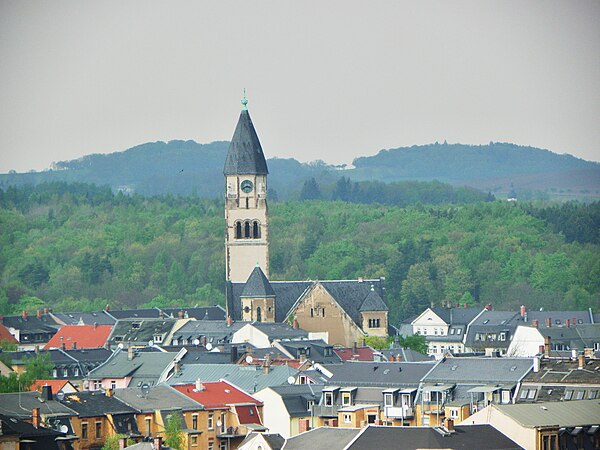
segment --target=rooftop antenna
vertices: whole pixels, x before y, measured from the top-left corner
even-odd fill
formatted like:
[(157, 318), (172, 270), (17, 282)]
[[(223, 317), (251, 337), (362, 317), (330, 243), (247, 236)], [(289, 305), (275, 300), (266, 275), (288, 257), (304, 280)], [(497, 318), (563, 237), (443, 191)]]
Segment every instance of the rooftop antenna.
[(248, 101), (246, 97), (246, 91), (244, 87), (243, 91), (244, 95), (242, 101), (241, 99), (241, 103), (243, 106), (242, 110), (247, 110), (247, 105)]

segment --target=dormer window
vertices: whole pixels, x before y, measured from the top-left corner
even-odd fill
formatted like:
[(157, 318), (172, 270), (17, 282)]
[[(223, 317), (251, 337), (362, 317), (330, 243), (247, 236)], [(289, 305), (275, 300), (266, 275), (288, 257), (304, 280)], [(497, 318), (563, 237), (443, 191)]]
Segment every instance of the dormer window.
[(141, 323), (139, 322), (133, 322), (131, 326), (133, 330), (134, 329), (139, 329), (141, 327)]
[(392, 393), (385, 393), (384, 396), (384, 406), (389, 407), (393, 406), (394, 402)]
[(345, 406), (350, 406), (351, 404), (351, 393), (349, 392), (342, 392), (342, 405)]
[(331, 392), (325, 392), (324, 395), (324, 405), (327, 406), (332, 406), (333, 404), (333, 393)]
[(154, 335), (153, 338), (153, 342), (156, 343), (162, 343), (163, 340), (163, 336), (161, 335)]

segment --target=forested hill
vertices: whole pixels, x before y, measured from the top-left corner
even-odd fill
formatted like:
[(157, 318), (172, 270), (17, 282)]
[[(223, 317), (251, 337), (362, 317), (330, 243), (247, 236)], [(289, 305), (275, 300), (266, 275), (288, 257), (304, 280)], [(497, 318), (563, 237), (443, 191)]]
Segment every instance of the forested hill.
[[(425, 205), (418, 203), (405, 207), (357, 204), (340, 201), (271, 202), (270, 207), (270, 272), (273, 280), (350, 279), (386, 276), (386, 297), (393, 323), (416, 313), (431, 305), (446, 302), (476, 305), (492, 303), (495, 307), (516, 310), (524, 302), (529, 308), (570, 309), (600, 308), (600, 202), (585, 204), (555, 204), (551, 206), (491, 201), (460, 205)], [(81, 184), (55, 184), (0, 191), (0, 315), (16, 314), (48, 306), (58, 311), (94, 310), (109, 304), (114, 308), (125, 307), (208, 304), (223, 301), (224, 275), (224, 221), (222, 201), (191, 197), (148, 197), (114, 194), (110, 189)]]
[[(465, 185), (503, 197), (513, 185), (521, 199), (532, 198), (532, 193), (544, 197), (554, 197), (591, 199), (600, 198), (600, 164), (579, 159), (569, 155), (558, 155), (546, 150), (500, 143), (477, 146), (438, 143), (421, 146), (384, 150), (374, 156), (357, 158), (353, 163), (355, 167), (334, 167), (322, 162), (305, 164), (292, 159), (269, 158), (269, 187), (280, 200), (297, 199), (305, 181), (314, 177), (323, 193), (331, 192), (337, 180), (343, 176), (356, 181), (389, 182), (409, 180), (437, 180), (458, 186)], [(169, 141), (143, 144), (122, 152), (88, 155), (76, 160), (56, 162), (52, 171), (0, 174), (0, 189), (13, 185), (34, 184), (51, 181), (83, 182), (109, 186), (115, 191), (135, 192), (144, 195), (158, 195), (167, 194), (186, 195), (195, 194), (202, 197), (213, 198), (221, 197), (223, 192), (222, 170), (228, 146), (224, 141), (201, 145), (193, 141)]]

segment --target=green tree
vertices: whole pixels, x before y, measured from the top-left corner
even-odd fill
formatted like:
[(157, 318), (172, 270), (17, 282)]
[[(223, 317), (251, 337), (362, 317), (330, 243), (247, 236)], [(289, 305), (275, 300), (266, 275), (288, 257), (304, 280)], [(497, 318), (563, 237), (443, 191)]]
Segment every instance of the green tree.
[(179, 450), (183, 450), (183, 444), (185, 435), (182, 429), (182, 422), (180, 416), (176, 414), (170, 414), (167, 418), (167, 422), (165, 426), (165, 444), (172, 448)]
[(377, 336), (369, 336), (365, 338), (366, 344), (370, 347), (376, 350), (381, 350), (385, 349), (389, 347), (390, 339), (390, 338), (381, 337)]
[[(102, 450), (119, 450), (119, 440), (128, 436), (121, 434), (117, 434), (113, 436), (106, 437)], [(128, 446), (133, 445), (136, 443), (131, 439), (129, 437), (127, 440), (127, 444)]]
[(399, 341), (400, 345), (405, 348), (409, 348), (423, 354), (427, 354), (428, 347), (427, 342), (425, 336), (419, 335), (420, 334), (416, 334), (409, 336), (405, 337), (400, 335)]
[(317, 200), (321, 199), (322, 195), (317, 182), (313, 176), (304, 182), (302, 189), (299, 196), (299, 200)]

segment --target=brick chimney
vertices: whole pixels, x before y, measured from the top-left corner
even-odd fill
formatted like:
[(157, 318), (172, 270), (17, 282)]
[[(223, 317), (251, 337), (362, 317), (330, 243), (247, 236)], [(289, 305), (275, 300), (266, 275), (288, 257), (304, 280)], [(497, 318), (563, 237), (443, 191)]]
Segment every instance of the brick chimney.
[(53, 400), (53, 396), (52, 387), (49, 385), (46, 385), (42, 386), (41, 396), (40, 396), (44, 401), (48, 401)]
[(572, 323), (573, 327), (576, 327), (577, 326), (577, 322), (576, 318), (572, 318)]
[(454, 420), (450, 418), (446, 418), (448, 419), (445, 419), (445, 425), (446, 429), (450, 432), (454, 432), (455, 431), (454, 426)]
[(578, 355), (578, 370), (582, 370), (585, 366), (585, 355), (586, 354), (582, 353)]
[(36, 315), (37, 319), (41, 319), (42, 317), (42, 313), (40, 309), (39, 308), (36, 312)]
[(549, 316), (547, 319), (546, 317), (546, 326), (547, 328), (551, 328), (552, 324), (552, 320)]
[(157, 436), (153, 438), (153, 445), (155, 450), (161, 450), (162, 446), (162, 438), (161, 436)]
[(539, 328), (539, 321), (537, 319), (533, 319), (531, 322), (532, 327), (537, 328)]
[(113, 397), (113, 395), (114, 393), (112, 388), (107, 388), (106, 387), (105, 392), (106, 397)]
[(128, 351), (128, 355), (127, 356), (130, 361), (134, 359), (135, 355), (134, 352), (134, 348), (130, 346), (129, 346), (127, 350)]
[(230, 315), (229, 317), (228, 315), (227, 320), (227, 327), (230, 327), (232, 325), (233, 321), (233, 320)]
[(110, 308), (108, 304), (105, 306), (105, 311), (108, 311), (106, 312), (110, 311)]
[(23, 310), (22, 313), (22, 319), (27, 320), (28, 314), (27, 316), (27, 311)]
[(265, 361), (263, 365), (263, 373), (265, 374), (269, 374), (271, 369), (271, 358), (270, 354), (267, 354), (265, 358)]
[(183, 310), (179, 310), (181, 311), (178, 311), (178, 317), (179, 319), (183, 319), (184, 318), (184, 314)]
[(520, 314), (523, 319), (525, 318), (526, 313), (526, 309), (525, 305), (521, 305), (520, 308)]
[(547, 358), (551, 357), (550, 356), (551, 344), (551, 340), (550, 336), (546, 336), (545, 338), (544, 349), (544, 356)]
[(72, 349), (75, 350), (77, 349), (77, 344), (75, 340), (73, 343), (72, 341)]
[(48, 308), (44, 308), (44, 314), (48, 314), (49, 313), (49, 309)]
[(294, 329), (298, 329), (298, 321), (295, 317), (293, 321), (293, 327)]
[(489, 304), (486, 304), (485, 309), (489, 311), (492, 311), (493, 309), (493, 307), (491, 303), (487, 303)]
[(570, 328), (570, 321), (571, 323), (570, 319), (566, 319), (565, 322), (566, 327), (569, 328)]
[(33, 408), (32, 411), (32, 423), (35, 428), (39, 428), (41, 424), (41, 421), (40, 408)]
[(65, 351), (66, 349), (66, 345), (63, 341), (61, 344), (61, 350)]

